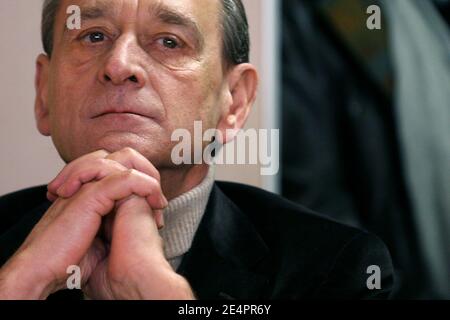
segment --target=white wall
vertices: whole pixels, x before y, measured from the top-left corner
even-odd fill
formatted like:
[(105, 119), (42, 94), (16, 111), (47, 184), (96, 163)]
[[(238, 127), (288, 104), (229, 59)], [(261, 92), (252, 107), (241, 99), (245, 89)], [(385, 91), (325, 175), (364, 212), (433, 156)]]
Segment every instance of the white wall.
[[(249, 21), (252, 46), (251, 53), (251, 62), (257, 66), (260, 74), (260, 84), (258, 98), (246, 127), (246, 128), (279, 129), (278, 86), (278, 61), (277, 50), (278, 46), (276, 42), (278, 38), (277, 34), (278, 10), (279, 0), (243, 0), (246, 8)], [(225, 180), (236, 181), (257, 186), (275, 192), (279, 192), (279, 176), (260, 176), (260, 165), (228, 165), (219, 167), (217, 178), (221, 180)]]
[(41, 1), (31, 0), (0, 0), (0, 41), (2, 45), (0, 53), (0, 180), (0, 194), (35, 185), (47, 183), (58, 171), (62, 167), (62, 163), (49, 139), (41, 136), (35, 127), (33, 110), (34, 102), (34, 70), (35, 58), (41, 51), (40, 36), (40, 15)]
[[(41, 0), (0, 0), (0, 41), (2, 45), (0, 55), (0, 194), (40, 184), (45, 184), (53, 178), (64, 165), (61, 161), (49, 138), (41, 137), (35, 127), (33, 110), (34, 98), (34, 65), (36, 56), (41, 52), (40, 33), (40, 20)], [(262, 72), (261, 87), (259, 98), (247, 127), (266, 128), (277, 127), (275, 102), (276, 92), (273, 85), (275, 68), (273, 63), (275, 59), (273, 41), (276, 38), (273, 33), (272, 23), (275, 16), (272, 9), (276, 0), (245, 0), (250, 22), (253, 46), (252, 51), (252, 60)], [(238, 181), (273, 190), (277, 189), (276, 177), (260, 177), (259, 166), (233, 166), (227, 167), (219, 166), (217, 174), (219, 179)]]

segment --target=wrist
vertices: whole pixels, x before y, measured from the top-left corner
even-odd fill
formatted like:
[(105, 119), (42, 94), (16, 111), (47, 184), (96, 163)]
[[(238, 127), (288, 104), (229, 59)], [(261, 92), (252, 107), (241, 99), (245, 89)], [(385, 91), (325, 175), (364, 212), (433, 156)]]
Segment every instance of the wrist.
[(139, 281), (135, 281), (136, 289), (141, 300), (194, 300), (195, 298), (191, 287), (186, 279), (174, 271), (166, 261), (168, 268), (154, 268), (154, 270), (148, 270), (147, 273), (139, 277)]
[(54, 290), (52, 289), (54, 286), (53, 281), (40, 276), (36, 266), (26, 264), (21, 258), (16, 257), (6, 263), (0, 270), (0, 299), (15, 300), (42, 300), (47, 298)]
[(117, 297), (120, 299), (147, 300), (193, 300), (195, 297), (187, 280), (175, 272), (163, 255), (159, 257), (154, 255), (145, 263), (141, 263), (139, 270), (134, 269), (125, 282), (123, 278), (119, 286), (115, 288), (114, 292), (118, 292), (125, 293), (125, 297)]

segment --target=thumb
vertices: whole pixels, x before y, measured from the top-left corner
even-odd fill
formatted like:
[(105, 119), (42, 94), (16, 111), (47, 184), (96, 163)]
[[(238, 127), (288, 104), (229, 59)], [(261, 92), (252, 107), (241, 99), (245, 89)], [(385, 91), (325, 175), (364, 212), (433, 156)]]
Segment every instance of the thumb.
[(158, 232), (158, 228), (154, 212), (149, 205), (146, 199), (136, 196), (132, 196), (118, 205), (116, 209), (116, 214), (113, 225), (113, 229), (112, 246), (127, 245), (128, 247), (137, 249), (143, 247), (148, 250), (150, 246), (154, 245), (162, 247), (162, 241)]

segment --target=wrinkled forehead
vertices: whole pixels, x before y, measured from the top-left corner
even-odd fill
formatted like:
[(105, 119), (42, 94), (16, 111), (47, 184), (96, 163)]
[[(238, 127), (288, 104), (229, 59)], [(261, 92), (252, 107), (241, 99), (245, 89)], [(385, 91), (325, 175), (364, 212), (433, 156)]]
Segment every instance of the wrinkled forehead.
[(116, 21), (118, 23), (126, 23), (126, 20), (131, 18), (130, 14), (141, 21), (138, 23), (144, 23), (153, 19), (161, 19), (168, 23), (185, 25), (188, 27), (193, 28), (204, 35), (210, 34), (213, 31), (218, 31), (221, 18), (221, 0), (62, 0), (59, 9), (57, 17), (57, 21), (64, 22), (68, 14), (67, 9), (74, 5), (80, 7), (82, 22), (91, 19), (104, 18)]

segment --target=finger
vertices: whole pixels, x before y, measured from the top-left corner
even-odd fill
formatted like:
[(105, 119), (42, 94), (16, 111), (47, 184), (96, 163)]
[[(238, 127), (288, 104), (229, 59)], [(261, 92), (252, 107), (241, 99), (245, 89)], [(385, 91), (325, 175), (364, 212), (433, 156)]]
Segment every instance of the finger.
[(125, 148), (121, 150), (108, 155), (106, 158), (112, 160), (116, 161), (120, 163), (126, 167), (130, 169), (135, 169), (144, 173), (154, 178), (160, 182), (161, 181), (159, 172), (150, 161), (141, 154), (135, 150), (131, 148)]
[[(141, 249), (148, 253), (150, 246), (155, 245), (160, 246), (160, 242), (161, 240), (158, 231), (156, 222), (153, 215), (153, 211), (149, 206), (144, 199), (137, 197), (131, 197), (117, 209), (114, 221), (112, 242), (111, 246), (112, 250), (122, 247), (125, 251), (128, 248), (134, 248), (134, 254), (141, 254)], [(130, 234), (134, 235), (130, 238)]]
[(160, 184), (156, 179), (134, 169), (130, 169), (107, 177), (95, 183), (87, 184), (75, 195), (74, 200), (71, 204), (72, 206), (77, 205), (77, 210), (72, 210), (73, 212), (82, 210), (97, 214), (103, 217), (113, 210), (116, 202), (127, 198), (134, 195), (147, 199), (148, 204), (153, 208), (157, 209), (161, 209), (165, 207), (166, 203), (161, 201), (160, 195), (161, 191)]
[(153, 213), (154, 218), (156, 223), (159, 230), (164, 228), (165, 223), (164, 222), (163, 210), (154, 210)]
[[(103, 150), (95, 152), (79, 158), (65, 167), (59, 175), (48, 185), (48, 198), (51, 202), (58, 197), (69, 198), (78, 191), (82, 184), (90, 182), (93, 180), (99, 180), (103, 178), (107, 175), (116, 172), (108, 168), (103, 168), (103, 166), (113, 165), (112, 161), (116, 162), (125, 167), (131, 169), (135, 169), (151, 176), (160, 181), (160, 176), (158, 170), (142, 155), (136, 151), (130, 148), (125, 148), (117, 152), (110, 154)], [(160, 197), (167, 207), (168, 202), (161, 190)], [(117, 164), (115, 167), (118, 168)], [(153, 208), (158, 209), (159, 207)]]
[[(82, 185), (90, 182), (94, 180), (101, 180), (108, 176), (109, 176), (130, 170), (119, 163), (115, 161), (107, 159), (96, 159), (91, 161), (89, 167), (84, 167), (80, 165), (73, 169), (66, 181), (56, 192), (58, 197), (63, 198), (70, 198), (80, 189)], [(148, 203), (155, 209), (165, 208), (168, 204), (166, 198), (162, 195), (162, 191), (159, 182), (154, 179), (155, 183), (157, 183), (157, 188), (153, 188), (153, 192), (148, 198)], [(160, 218), (157, 222), (161, 222)]]
[[(134, 169), (144, 173), (156, 179), (160, 184), (160, 176), (159, 172), (148, 159), (138, 152), (131, 148), (125, 148), (121, 150), (111, 154), (106, 157), (107, 159), (116, 161), (129, 169)], [(165, 207), (169, 204), (161, 189), (161, 201), (165, 203)], [(160, 209), (159, 208), (151, 207), (154, 209)]]
[(96, 159), (104, 159), (109, 153), (104, 150), (101, 150), (85, 155), (75, 160), (64, 167), (61, 171), (48, 185), (48, 191), (56, 196), (56, 190), (60, 187), (70, 174), (72, 170), (80, 165), (84, 164), (86, 161), (90, 161)]
[(47, 195), (47, 199), (51, 202), (53, 202), (57, 200), (58, 198), (58, 196), (48, 191), (46, 197)]
[[(158, 229), (162, 229), (164, 227), (164, 223), (163, 210), (161, 209), (152, 209), (153, 218), (154, 218), (157, 225)], [(131, 199), (135, 197), (133, 196), (130, 197), (117, 202), (116, 203), (116, 212), (121, 207), (127, 202)], [(113, 216), (109, 215), (106, 219), (111, 221), (113, 220)], [(107, 231), (111, 231), (111, 229), (106, 224), (106, 229)], [(108, 235), (111, 235), (111, 232), (107, 232)], [(107, 239), (111, 240), (110, 238)], [(115, 213), (114, 216), (115, 218)]]
[(56, 191), (56, 196), (63, 198), (70, 198), (80, 189), (82, 185), (93, 181), (97, 181), (102, 179), (110, 175), (116, 174), (120, 172), (128, 170), (126, 167), (115, 161), (106, 159), (96, 159), (73, 168), (63, 183)]

